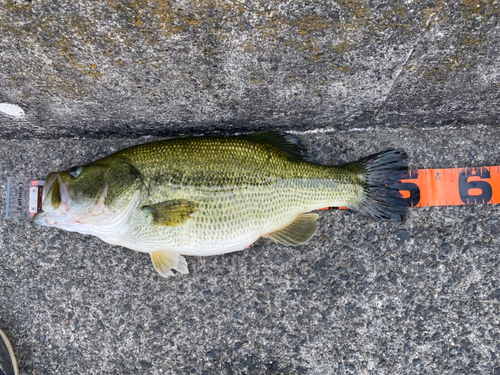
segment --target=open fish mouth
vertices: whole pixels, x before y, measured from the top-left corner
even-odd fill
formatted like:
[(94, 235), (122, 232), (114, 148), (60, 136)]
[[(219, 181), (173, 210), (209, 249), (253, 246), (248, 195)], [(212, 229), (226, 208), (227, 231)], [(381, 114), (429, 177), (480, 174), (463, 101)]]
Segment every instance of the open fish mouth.
[(43, 189), (42, 198), (42, 211), (35, 214), (33, 218), (34, 222), (40, 225), (44, 225), (53, 226), (68, 219), (68, 211), (72, 199), (70, 191), (68, 187), (61, 179), (58, 173), (53, 172), (48, 175)]
[(55, 173), (51, 173), (48, 175), (44, 185), (42, 197), (42, 205), (44, 201), (45, 201), (48, 194), (51, 189), (58, 178), (59, 176), (59, 174), (54, 172)]

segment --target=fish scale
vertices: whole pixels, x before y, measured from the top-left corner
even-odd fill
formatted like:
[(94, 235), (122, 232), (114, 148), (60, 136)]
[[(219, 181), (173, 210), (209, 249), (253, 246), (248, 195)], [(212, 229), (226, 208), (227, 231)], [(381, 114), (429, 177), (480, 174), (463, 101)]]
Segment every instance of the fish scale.
[(401, 220), (406, 214), (406, 205), (397, 192), (388, 188), (387, 184), (394, 182), (402, 169), (406, 169), (406, 154), (401, 151), (388, 151), (342, 166), (325, 166), (309, 162), (296, 137), (274, 133), (257, 134), (233, 137), (187, 137), (138, 145), (115, 153), (85, 166), (75, 167), (67, 171), (49, 175), (51, 183), (44, 187), (44, 196), (48, 197), (41, 207), (46, 212), (35, 215), (35, 222), (96, 235), (108, 242), (151, 254), (156, 269), (163, 276), (172, 275), (171, 268), (186, 273), (187, 265), (182, 255), (215, 255), (244, 249), (263, 236), (288, 245), (295, 245), (306, 242), (318, 230), (317, 215), (306, 213), (323, 207), (345, 206), (374, 217)]
[[(193, 138), (154, 143), (150, 147), (140, 146), (125, 150), (122, 156), (136, 167), (146, 181), (154, 201), (142, 202), (146, 204), (175, 199), (187, 199), (198, 203), (198, 208), (185, 225), (177, 227), (150, 226), (149, 221), (141, 212), (137, 212), (132, 218), (126, 231), (125, 240), (130, 248), (140, 251), (167, 249), (186, 255), (213, 255), (244, 249), (261, 236), (278, 230), (288, 225), (301, 213), (328, 206), (349, 204), (361, 200), (362, 190), (355, 182), (357, 178), (354, 174), (335, 167), (327, 167), (292, 158), (279, 148), (263, 142), (252, 142), (246, 139), (218, 138)], [(157, 168), (151, 168), (157, 163), (161, 164), (163, 173), (159, 173)]]

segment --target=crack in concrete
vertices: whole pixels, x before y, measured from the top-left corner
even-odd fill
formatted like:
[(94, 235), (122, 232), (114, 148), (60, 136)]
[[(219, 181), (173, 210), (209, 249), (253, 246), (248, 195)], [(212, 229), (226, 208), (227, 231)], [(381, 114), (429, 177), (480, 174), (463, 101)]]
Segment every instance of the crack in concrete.
[(400, 76), (404, 69), (407, 65), (414, 52), (416, 47), (425, 31), (418, 36), (416, 41), (410, 50), (407, 56), (395, 78), (392, 85), (390, 87), (381, 104), (373, 116), (374, 120), (377, 120), (377, 118), (380, 113), (384, 108), (387, 101), (389, 97), (392, 93), (395, 86)]

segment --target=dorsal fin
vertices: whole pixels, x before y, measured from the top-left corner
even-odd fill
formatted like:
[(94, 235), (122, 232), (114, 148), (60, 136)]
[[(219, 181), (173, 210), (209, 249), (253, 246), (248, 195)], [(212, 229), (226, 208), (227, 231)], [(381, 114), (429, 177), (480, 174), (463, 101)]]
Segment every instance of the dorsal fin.
[(278, 147), (284, 151), (290, 156), (296, 159), (303, 160), (308, 160), (308, 155), (306, 149), (302, 146), (299, 138), (293, 135), (285, 133), (277, 132), (259, 132), (251, 134), (242, 136), (246, 138), (258, 140), (272, 145)]

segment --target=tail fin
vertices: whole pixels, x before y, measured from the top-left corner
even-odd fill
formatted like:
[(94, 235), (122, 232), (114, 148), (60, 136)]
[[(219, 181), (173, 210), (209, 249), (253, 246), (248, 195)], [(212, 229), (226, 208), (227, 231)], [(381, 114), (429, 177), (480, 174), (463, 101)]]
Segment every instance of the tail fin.
[(363, 200), (356, 205), (350, 208), (367, 216), (382, 219), (388, 219), (402, 221), (406, 219), (407, 215), (407, 205), (399, 191), (388, 188), (401, 178), (402, 172), (408, 169), (407, 162), (407, 154), (401, 150), (390, 150), (367, 157), (356, 162), (345, 165), (344, 168), (361, 175), (361, 182), (365, 192)]

